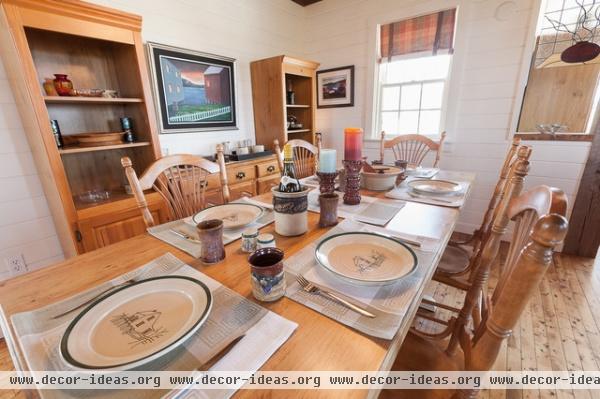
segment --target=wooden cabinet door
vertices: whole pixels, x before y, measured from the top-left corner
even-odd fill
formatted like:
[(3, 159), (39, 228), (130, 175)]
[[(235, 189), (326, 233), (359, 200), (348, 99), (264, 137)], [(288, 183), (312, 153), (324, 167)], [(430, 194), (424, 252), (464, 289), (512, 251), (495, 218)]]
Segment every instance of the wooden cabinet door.
[(258, 195), (270, 192), (272, 188), (278, 185), (281, 179), (281, 177), (277, 174), (275, 175), (274, 175), (263, 178), (258, 179), (257, 183), (257, 187)]
[(237, 184), (230, 186), (231, 201), (238, 199), (245, 196), (256, 196), (256, 186), (255, 181), (248, 181), (248, 182)]
[[(146, 232), (146, 227), (139, 209), (133, 208), (122, 212), (100, 215), (87, 219), (79, 220), (78, 225), (79, 231), (81, 235), (81, 243), (85, 252), (91, 251), (135, 236)], [(154, 220), (164, 224), (168, 219), (168, 213), (165, 205), (161, 202), (157, 202), (149, 205)]]
[(219, 190), (214, 190), (206, 191), (205, 194), (205, 207), (208, 206), (220, 205), (224, 203), (222, 189), (217, 189)]

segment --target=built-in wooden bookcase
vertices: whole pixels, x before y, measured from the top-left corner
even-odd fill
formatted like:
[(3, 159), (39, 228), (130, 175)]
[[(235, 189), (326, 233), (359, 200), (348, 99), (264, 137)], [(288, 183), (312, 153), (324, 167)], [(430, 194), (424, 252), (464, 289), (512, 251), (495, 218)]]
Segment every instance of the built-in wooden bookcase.
[[(252, 88), (256, 139), (257, 143), (272, 148), (274, 139), (278, 139), (281, 144), (293, 139), (302, 139), (314, 144), (315, 140), (315, 120), (316, 92), (315, 74), (319, 64), (314, 62), (285, 56), (278, 56), (251, 62)], [(301, 129), (287, 129), (287, 118), (291, 115), (295, 116), (298, 122), (303, 125)], [(286, 100), (286, 91), (290, 85), (295, 97), (294, 104), (288, 104)]]
[[(124, 156), (130, 157), (139, 174), (160, 154), (148, 77), (141, 38), (141, 17), (74, 0), (0, 0), (2, 6), (1, 25), (2, 34), (1, 43), (3, 58), (27, 135), (45, 190), (64, 251), (67, 256), (95, 248), (140, 232), (134, 200), (124, 192), (126, 179), (119, 159)], [(63, 136), (81, 133), (120, 132), (120, 117), (132, 118), (136, 142), (93, 147), (67, 145), (60, 149), (56, 146), (50, 125), (50, 119), (57, 119)], [(47, 96), (41, 84), (55, 73), (67, 74), (76, 89), (100, 89), (117, 90), (119, 98), (69, 97)], [(106, 190), (110, 192), (110, 199), (98, 204), (84, 203), (77, 198), (88, 190)]]

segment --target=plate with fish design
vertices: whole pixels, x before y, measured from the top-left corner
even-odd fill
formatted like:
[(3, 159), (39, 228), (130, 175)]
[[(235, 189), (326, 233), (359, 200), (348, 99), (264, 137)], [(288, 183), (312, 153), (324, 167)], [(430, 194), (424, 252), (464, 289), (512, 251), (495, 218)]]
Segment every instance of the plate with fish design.
[(382, 285), (391, 284), (409, 275), (417, 268), (417, 257), (413, 250), (405, 244), (390, 237), (368, 232), (347, 232), (326, 237), (318, 244), (315, 251), (315, 257), (318, 263), (326, 269), (345, 280), (361, 285)]
[(142, 280), (114, 290), (98, 299), (81, 312), (67, 327), (60, 344), (60, 352), (64, 360), (75, 368), (84, 369), (128, 370), (141, 366), (154, 360), (174, 349), (195, 333), (207, 320), (213, 301), (210, 291), (206, 285), (200, 281), (186, 276), (162, 276)]
[(196, 214), (192, 218), (193, 222), (197, 224), (205, 220), (216, 219), (223, 220), (223, 229), (237, 229), (248, 225), (254, 222), (260, 218), (264, 212), (262, 207), (253, 204), (245, 203), (229, 203), (227, 204), (213, 206), (205, 209)]

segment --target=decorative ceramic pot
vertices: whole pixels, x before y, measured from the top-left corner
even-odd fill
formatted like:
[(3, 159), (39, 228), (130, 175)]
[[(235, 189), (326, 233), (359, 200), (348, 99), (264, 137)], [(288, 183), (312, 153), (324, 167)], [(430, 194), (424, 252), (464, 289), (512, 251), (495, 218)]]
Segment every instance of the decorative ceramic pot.
[(257, 250), (249, 256), (248, 260), (251, 270), (251, 283), (253, 295), (257, 300), (264, 301), (274, 301), (284, 296), (286, 286), (283, 268), (283, 263), (284, 253), (281, 249), (269, 247)]
[(307, 215), (308, 205), (308, 192), (311, 190), (307, 187), (303, 186), (302, 191), (293, 193), (280, 192), (278, 187), (273, 187), (272, 192), (273, 198), (275, 225), (275, 232), (284, 236), (295, 236), (303, 234), (308, 230), (308, 219)]
[(73, 93), (73, 83), (68, 79), (66, 74), (54, 74), (55, 78), (53, 81), (54, 86), (58, 95), (61, 96), (71, 96)]

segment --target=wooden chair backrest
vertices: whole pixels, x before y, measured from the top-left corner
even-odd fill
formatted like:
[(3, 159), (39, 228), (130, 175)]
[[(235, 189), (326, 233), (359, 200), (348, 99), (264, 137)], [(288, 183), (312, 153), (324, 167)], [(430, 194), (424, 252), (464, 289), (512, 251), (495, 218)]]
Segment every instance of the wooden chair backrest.
[(122, 157), (121, 163), (125, 170), (126, 176), (134, 194), (138, 208), (140, 208), (146, 227), (155, 226), (155, 221), (150, 211), (143, 191), (153, 189), (159, 193), (165, 201), (168, 207), (171, 219), (179, 219), (190, 216), (205, 207), (204, 193), (206, 185), (206, 179), (209, 174), (220, 172), (222, 177), (225, 171), (219, 168), (219, 165), (200, 157), (186, 154), (180, 154), (160, 158), (150, 165), (139, 179), (129, 157)]
[[(292, 146), (294, 155), (294, 165), (296, 174), (299, 179), (314, 175), (318, 167), (318, 163), (321, 147), (320, 135), (317, 135), (317, 145), (314, 145), (304, 140), (296, 139), (290, 140), (285, 144), (289, 144)], [(280, 171), (283, 171), (283, 153), (278, 140), (274, 139), (274, 147), (278, 160)]]
[[(566, 196), (562, 191), (545, 186), (539, 186), (512, 199), (507, 208), (506, 216), (515, 222), (514, 233), (505, 267), (490, 299), (485, 292), (483, 298), (488, 304), (487, 311), (479, 325), (474, 325), (473, 330), (464, 325), (458, 330), (460, 345), (465, 355), (465, 370), (470, 371), (486, 371), (491, 369), (496, 359), (503, 341), (511, 335), (512, 331), (529, 300), (551, 262), (554, 248), (562, 242), (567, 232), (568, 223), (563, 214), (553, 213), (554, 210), (566, 211)], [(461, 390), (454, 396), (458, 398), (474, 398), (477, 392), (473, 390)], [(471, 287), (467, 294), (469, 299), (479, 296), (482, 285)], [(486, 274), (482, 267), (481, 274)]]
[(498, 207), (495, 210), (492, 225), (488, 232), (483, 236), (481, 249), (472, 260), (470, 281), (471, 285), (465, 297), (464, 303), (459, 313), (447, 350), (451, 355), (455, 352), (458, 345), (461, 332), (468, 325), (475, 310), (479, 308), (479, 303), (481, 292), (487, 284), (491, 266), (496, 259), (498, 254), (502, 237), (507, 231), (510, 220), (508, 213), (508, 207), (512, 200), (521, 194), (525, 178), (529, 170), (529, 164), (527, 160), (520, 159), (510, 168), (506, 187), (502, 192)]
[(519, 146), (520, 139), (514, 138), (505, 159), (497, 182), (489, 202), (481, 224), (479, 229), (473, 234), (477, 236), (473, 243), (473, 254), (477, 254), (481, 248), (482, 240), (489, 234), (489, 230), (498, 205), (502, 196), (504, 190), (507, 186), (507, 183), (511, 169), (515, 167), (517, 161), (528, 161), (532, 152), (531, 148), (527, 146)]
[[(527, 243), (519, 249), (514, 249), (519, 253), (510, 266), (511, 271), (505, 283), (495, 297), (494, 305), (477, 334), (471, 339), (463, 339), (466, 348), (465, 367), (466, 371), (486, 371), (491, 369), (498, 355), (503, 341), (509, 337), (518, 320), (551, 263), (553, 254), (554, 248), (562, 243), (568, 229), (568, 222), (564, 216), (557, 214), (548, 214), (539, 219), (527, 235)], [(455, 396), (459, 398), (474, 398), (477, 392), (473, 390), (462, 390)]]
[(408, 161), (409, 165), (416, 166), (420, 166), (427, 155), (431, 150), (436, 152), (433, 167), (437, 167), (441, 156), (442, 145), (446, 136), (446, 132), (442, 132), (440, 140), (436, 142), (422, 135), (412, 134), (399, 135), (390, 140), (385, 140), (385, 132), (382, 130), (380, 144), (380, 161), (384, 161), (385, 150), (391, 148), (396, 160), (404, 160)]

